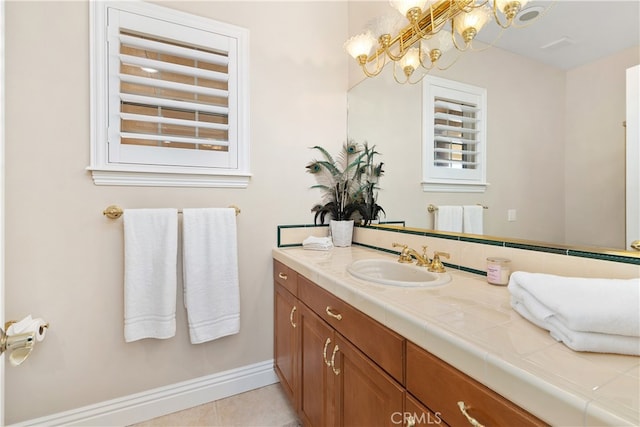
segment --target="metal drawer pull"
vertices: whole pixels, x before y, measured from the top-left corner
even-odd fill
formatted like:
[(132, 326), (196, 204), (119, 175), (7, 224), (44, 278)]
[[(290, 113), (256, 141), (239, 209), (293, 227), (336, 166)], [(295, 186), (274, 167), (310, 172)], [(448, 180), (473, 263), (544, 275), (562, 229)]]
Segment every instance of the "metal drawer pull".
[(342, 320), (342, 315), (339, 313), (337, 313), (337, 314), (332, 311), (335, 309), (331, 308), (333, 307), (327, 306), (325, 312), (326, 310), (326, 314), (338, 320)]
[(338, 345), (336, 345), (333, 350), (332, 356), (331, 359), (331, 366), (333, 371), (336, 376), (340, 374), (340, 370), (339, 368), (335, 368), (335, 358), (336, 354), (339, 350), (339, 349)]
[(324, 346), (323, 353), (323, 357), (324, 361), (327, 366), (331, 366), (331, 362), (327, 359), (327, 349), (330, 343), (331, 343), (331, 339), (329, 338), (327, 338), (327, 339)]
[(463, 402), (465, 401), (458, 401), (457, 403), (459, 408), (462, 413), (473, 427), (484, 427), (483, 425), (474, 418), (470, 416), (467, 412), (467, 408), (465, 403)]
[(287, 280), (288, 278), (287, 274), (280, 272), (278, 273), (278, 277), (284, 280)]
[(296, 305), (295, 307), (294, 305), (290, 313), (290, 322), (293, 328), (296, 328), (298, 324), (294, 323), (293, 318), (294, 314), (297, 309)]

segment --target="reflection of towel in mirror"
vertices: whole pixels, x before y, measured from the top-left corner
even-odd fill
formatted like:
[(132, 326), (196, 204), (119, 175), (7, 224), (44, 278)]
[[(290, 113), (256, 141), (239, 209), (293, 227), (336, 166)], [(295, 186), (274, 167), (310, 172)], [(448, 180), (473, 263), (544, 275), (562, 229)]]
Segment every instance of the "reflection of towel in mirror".
[(606, 279), (574, 278), (536, 273), (519, 272), (512, 273), (508, 289), (511, 294), (511, 304), (514, 310), (533, 323), (549, 331), (556, 340), (564, 342), (570, 348), (580, 351), (607, 352), (640, 355), (640, 279)]
[(463, 210), (462, 206), (439, 206), (435, 212), (434, 225), (435, 230), (449, 232), (463, 232)]
[(467, 205), (463, 207), (463, 233), (482, 235), (483, 233), (483, 213), (484, 209), (483, 206), (477, 205)]

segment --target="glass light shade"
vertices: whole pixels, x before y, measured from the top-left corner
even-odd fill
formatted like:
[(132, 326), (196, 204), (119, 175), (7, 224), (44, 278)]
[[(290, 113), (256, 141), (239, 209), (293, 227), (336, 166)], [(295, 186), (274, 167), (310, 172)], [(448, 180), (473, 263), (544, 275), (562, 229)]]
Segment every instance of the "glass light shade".
[(345, 42), (344, 47), (347, 51), (353, 58), (357, 58), (362, 55), (369, 55), (373, 46), (375, 45), (377, 41), (370, 31), (354, 36)]
[(406, 16), (407, 12), (413, 8), (418, 8), (422, 11), (429, 0), (390, 0), (390, 5), (398, 10), (402, 15), (402, 16)]
[(457, 32), (462, 36), (467, 29), (475, 29), (476, 32), (479, 32), (489, 19), (490, 15), (489, 16), (490, 11), (485, 7), (479, 7), (467, 13), (462, 13), (456, 16), (454, 20), (454, 26)]
[(443, 53), (449, 51), (453, 46), (453, 42), (451, 38), (451, 34), (447, 31), (442, 31), (427, 40), (422, 40), (423, 51), (429, 52), (434, 49), (439, 49)]
[(400, 60), (399, 63), (402, 68), (410, 67), (415, 70), (420, 64), (420, 57), (419, 59), (420, 51), (418, 48), (414, 47), (410, 48)]
[[(497, 9), (504, 13), (507, 6), (512, 3), (516, 3), (516, 1), (512, 0), (495, 0), (496, 5)], [(529, 0), (517, 0), (517, 3), (520, 3), (520, 10), (525, 7)]]
[(371, 21), (367, 26), (375, 37), (378, 38), (383, 35), (388, 34), (392, 36), (392, 37), (405, 25), (406, 21), (397, 11), (391, 11), (391, 12), (380, 16)]

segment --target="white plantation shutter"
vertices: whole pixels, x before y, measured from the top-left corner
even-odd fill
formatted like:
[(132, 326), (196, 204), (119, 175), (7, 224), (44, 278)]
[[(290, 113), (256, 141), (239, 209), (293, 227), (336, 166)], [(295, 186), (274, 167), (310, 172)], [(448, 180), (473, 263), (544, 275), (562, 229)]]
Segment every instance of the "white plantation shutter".
[(423, 190), (429, 191), (481, 192), (486, 188), (486, 154), (487, 150), (486, 131), (486, 90), (484, 89), (444, 79), (428, 76), (423, 82), (423, 126)]
[[(95, 146), (91, 165), (96, 183), (123, 183), (120, 178), (105, 178), (104, 171), (140, 172), (160, 174), (159, 179), (149, 178), (138, 180), (130, 185), (164, 185), (177, 174), (191, 175), (192, 179), (179, 176), (177, 185), (212, 186), (246, 186), (248, 179), (248, 118), (246, 58), (246, 30), (145, 3), (116, 2), (94, 7), (103, 17), (106, 33), (103, 62), (95, 68), (103, 67), (106, 82), (105, 144)], [(97, 28), (101, 24), (92, 19)], [(220, 178), (225, 175), (238, 178)], [(95, 131), (100, 136), (101, 127)]]

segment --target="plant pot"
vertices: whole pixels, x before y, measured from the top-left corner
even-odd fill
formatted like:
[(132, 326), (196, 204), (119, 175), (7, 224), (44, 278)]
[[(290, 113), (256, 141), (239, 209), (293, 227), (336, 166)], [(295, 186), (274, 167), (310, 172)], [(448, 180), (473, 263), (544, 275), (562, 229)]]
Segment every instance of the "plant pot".
[(331, 220), (330, 224), (330, 228), (333, 244), (334, 246), (339, 247), (350, 247), (352, 243), (354, 220), (342, 221)]

